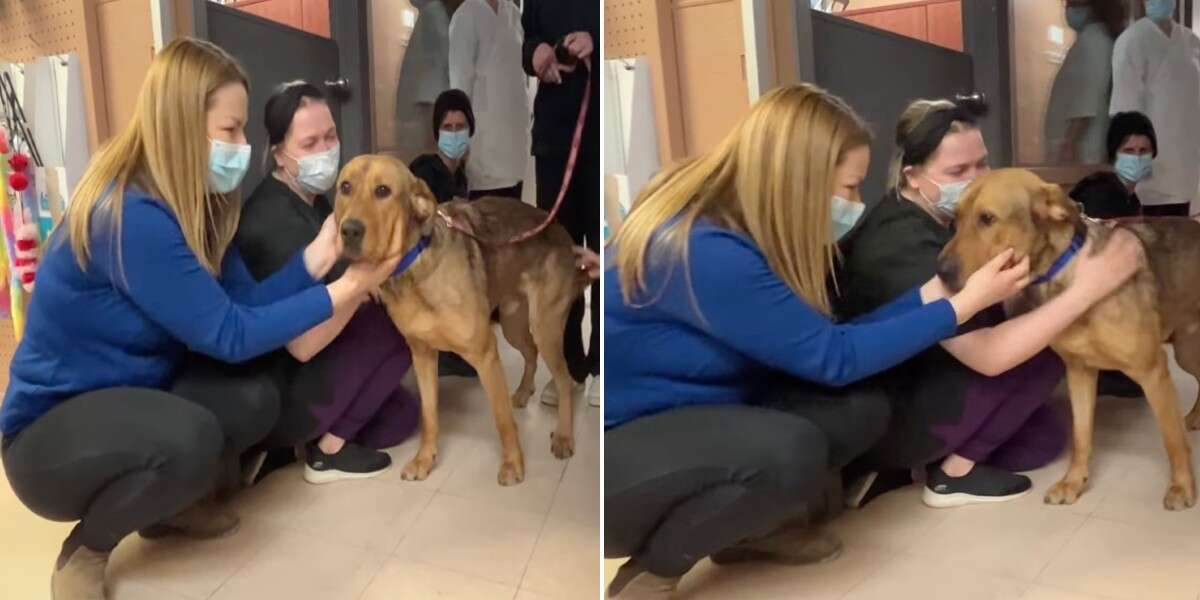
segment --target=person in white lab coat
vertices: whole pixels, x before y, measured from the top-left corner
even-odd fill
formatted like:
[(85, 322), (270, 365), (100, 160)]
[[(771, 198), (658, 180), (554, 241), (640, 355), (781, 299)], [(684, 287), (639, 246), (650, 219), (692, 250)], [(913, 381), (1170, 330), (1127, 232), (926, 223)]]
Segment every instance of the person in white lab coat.
[(503, 196), (521, 200), (522, 184), (528, 164), (530, 141), (530, 115), (526, 89), (527, 79), (522, 67), (522, 41), (524, 36), (519, 8), (510, 0), (465, 0), (451, 19), (449, 60), (450, 87), (466, 91), (474, 108), (477, 125), (466, 164), (467, 177), (471, 187), (468, 198), (475, 199), (484, 196)]
[(1112, 76), (1112, 59), (1114, 42), (1124, 29), (1127, 17), (1122, 0), (1066, 0), (1066, 23), (1076, 32), (1075, 41), (1067, 53), (1052, 86), (1046, 113), (1045, 127), (1047, 162), (1054, 164), (1101, 164), (1105, 162), (1105, 137), (1108, 126)]
[(1154, 161), (1151, 174), (1138, 183), (1137, 194), (1143, 206), (1143, 214), (1153, 216), (1194, 214), (1193, 202), (1200, 187), (1200, 88), (1200, 39), (1190, 30), (1171, 22), (1176, 0), (1145, 0), (1147, 16), (1130, 26), (1116, 41), (1113, 57), (1113, 91), (1109, 114), (1136, 110), (1147, 115), (1158, 127), (1158, 156)]
[(419, 12), (401, 64), (396, 99), (396, 146), (417, 154), (429, 151), (436, 147), (436, 142), (429, 130), (434, 102), (441, 93), (451, 87), (449, 81), (449, 32), (451, 15), (463, 0), (409, 0)]

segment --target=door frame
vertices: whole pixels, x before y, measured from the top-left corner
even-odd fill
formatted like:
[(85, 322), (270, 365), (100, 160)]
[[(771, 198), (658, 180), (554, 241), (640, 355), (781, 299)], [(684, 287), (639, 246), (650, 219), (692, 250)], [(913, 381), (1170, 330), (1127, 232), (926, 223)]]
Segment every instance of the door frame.
[[(341, 101), (341, 121), (338, 133), (344, 158), (373, 152), (376, 147), (373, 132), (370, 56), (367, 0), (329, 0), (331, 39), (337, 44), (339, 53), (339, 69), (341, 76), (349, 80), (352, 93)], [(209, 39), (208, 10), (208, 0), (191, 0), (192, 34), (199, 39)], [(291, 29), (283, 25), (262, 19), (276, 27)]]

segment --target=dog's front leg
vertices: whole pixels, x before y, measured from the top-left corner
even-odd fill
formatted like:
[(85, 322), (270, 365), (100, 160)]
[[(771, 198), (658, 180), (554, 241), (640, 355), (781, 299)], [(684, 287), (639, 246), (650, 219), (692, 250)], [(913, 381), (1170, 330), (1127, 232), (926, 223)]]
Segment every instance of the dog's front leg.
[(407, 480), (425, 480), (433, 469), (437, 455), (438, 419), (438, 379), (437, 350), (415, 338), (408, 338), (408, 343), (410, 348), (419, 389), (422, 417), (420, 446), (416, 456), (407, 464), (402, 472), (402, 479)]
[(1067, 380), (1073, 419), (1073, 443), (1070, 464), (1064, 478), (1052, 486), (1047, 492), (1044, 498), (1046, 503), (1055, 505), (1072, 504), (1078, 500), (1088, 482), (1090, 457), (1092, 450), (1094, 419), (1097, 385), (1097, 371), (1084, 365), (1067, 360)]
[(1170, 376), (1164, 353), (1154, 368), (1145, 374), (1139, 374), (1134, 377), (1145, 391), (1147, 400), (1151, 407), (1163, 438), (1171, 469), (1170, 483), (1163, 501), (1164, 507), (1168, 510), (1180, 510), (1191, 507), (1195, 504), (1196, 490), (1192, 468), (1190, 447), (1179, 410), (1176, 390)]
[(486, 339), (482, 350), (468, 354), (464, 356), (478, 372), (492, 411), (501, 444), (502, 461), (498, 475), (499, 485), (508, 486), (522, 482), (524, 478), (524, 467), (523, 454), (510, 400), (504, 371), (496, 347), (496, 339), (488, 328)]

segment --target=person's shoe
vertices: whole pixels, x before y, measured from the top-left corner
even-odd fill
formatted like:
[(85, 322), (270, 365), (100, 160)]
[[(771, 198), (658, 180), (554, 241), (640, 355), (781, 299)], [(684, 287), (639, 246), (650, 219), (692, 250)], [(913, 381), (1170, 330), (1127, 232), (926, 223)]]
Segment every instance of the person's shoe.
[(660, 577), (647, 571), (631, 559), (621, 566), (608, 587), (607, 594), (608, 598), (618, 598), (622, 600), (667, 600), (674, 597), (674, 593), (682, 577)]
[(603, 389), (603, 382), (602, 375), (595, 375), (589, 380), (585, 397), (589, 406), (596, 407), (600, 407)]
[(1097, 395), (1124, 398), (1140, 398), (1145, 396), (1141, 386), (1120, 371), (1100, 371), (1098, 378)]
[(856, 509), (862, 508), (874, 499), (885, 493), (906, 487), (914, 482), (911, 472), (907, 470), (888, 470), (884, 471), (870, 471), (854, 479), (845, 490), (844, 497), (845, 507)]
[[(243, 458), (243, 466), (244, 484), (247, 488), (260, 482), (273, 472), (297, 462), (297, 451), (291, 447), (271, 448), (262, 453), (260, 460), (257, 456)], [(253, 467), (256, 462), (258, 468), (252, 470), (247, 467)], [(255, 463), (249, 463), (252, 458)]]
[(745, 541), (713, 554), (710, 558), (713, 563), (723, 565), (751, 561), (765, 562), (788, 565), (812, 564), (831, 561), (841, 555), (842, 544), (838, 538), (821, 528), (807, 527), (787, 527), (779, 530), (761, 539)]
[(143, 538), (152, 539), (175, 536), (197, 539), (211, 539), (229, 535), (236, 531), (239, 525), (239, 519), (235, 514), (221, 510), (211, 501), (205, 500), (194, 505), (174, 516), (138, 531)]
[(1028, 477), (981, 464), (976, 464), (969, 473), (961, 477), (952, 477), (946, 474), (939, 465), (931, 465), (927, 472), (927, 478), (921, 501), (928, 506), (935, 508), (946, 508), (978, 503), (994, 503), (1014, 500), (1028, 494), (1032, 487), (1032, 482)]
[(449, 352), (440, 352), (438, 358), (438, 370), (439, 376), (445, 376), (468, 377), (473, 378), (478, 377), (477, 371), (467, 361), (457, 354)]
[[(559, 401), (559, 394), (553, 379), (544, 386), (541, 398), (541, 402), (546, 405), (551, 406), (557, 406)], [(586, 382), (578, 382), (572, 381), (572, 395), (577, 398), (585, 394), (587, 387)]]
[(52, 600), (107, 600), (104, 584), (105, 571), (109, 558), (109, 553), (96, 551), (80, 546), (72, 554), (64, 565), (55, 569), (51, 581)]
[(316, 443), (309, 444), (306, 451), (307, 455), (304, 476), (305, 481), (312, 484), (323, 484), (345, 479), (363, 479), (378, 476), (390, 468), (392, 461), (388, 453), (375, 450), (347, 441), (340, 451), (334, 454), (325, 454)]

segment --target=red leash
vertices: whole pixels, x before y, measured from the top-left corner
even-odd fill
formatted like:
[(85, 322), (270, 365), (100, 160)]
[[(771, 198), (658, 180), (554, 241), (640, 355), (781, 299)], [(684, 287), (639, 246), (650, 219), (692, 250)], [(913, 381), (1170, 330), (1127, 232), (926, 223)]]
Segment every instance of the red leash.
[(439, 210), (438, 213), (450, 228), (466, 235), (481, 243), (486, 243), (494, 245), (519, 243), (527, 240), (541, 233), (554, 222), (564, 200), (572, 179), (580, 148), (590, 102), (590, 90), (592, 85), (590, 71), (590, 59), (579, 62), (585, 66), (586, 83), (568, 158), (561, 186), (555, 203), (544, 222), (534, 228), (516, 235), (506, 240), (496, 242), (483, 240), (476, 236), (470, 228), (463, 225), (449, 215)]

